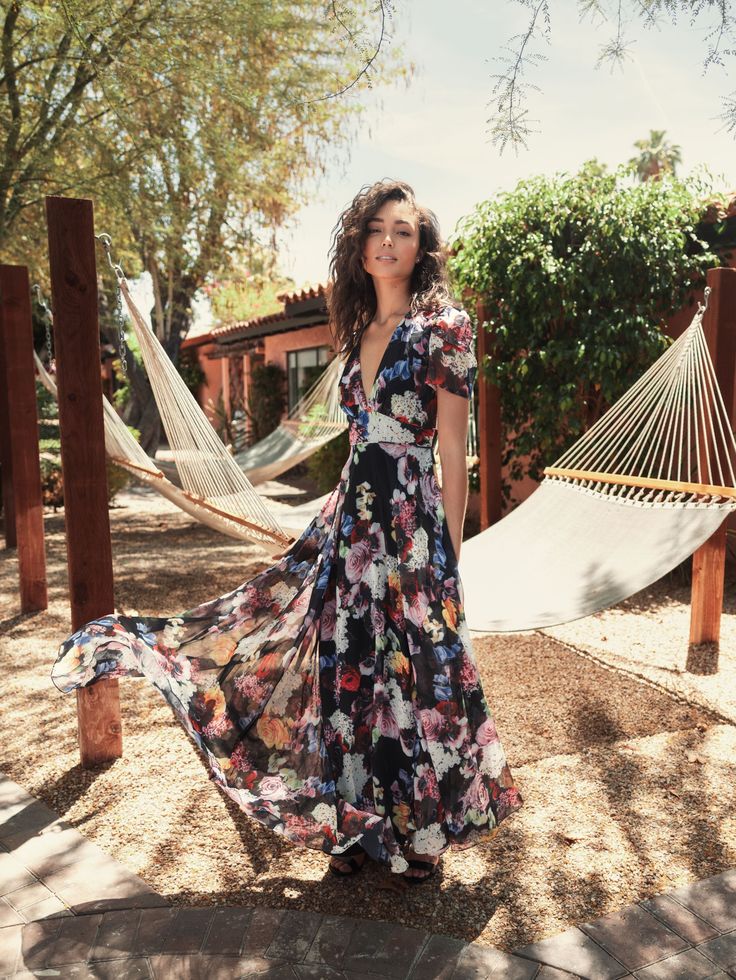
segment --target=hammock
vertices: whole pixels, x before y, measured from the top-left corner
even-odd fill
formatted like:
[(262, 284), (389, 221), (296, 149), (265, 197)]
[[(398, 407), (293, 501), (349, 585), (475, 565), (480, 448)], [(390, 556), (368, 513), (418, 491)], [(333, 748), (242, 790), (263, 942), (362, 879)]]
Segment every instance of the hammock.
[[(232, 454), (252, 485), (274, 479), (307, 458), (346, 429), (348, 424), (339, 402), (339, 379), (345, 363), (341, 358), (333, 358), (315, 382), (293, 407), (275, 430), (254, 445)], [(469, 403), (469, 420), (466, 452), (468, 468), (479, 462), (477, 428), (475, 417), (475, 395), (472, 391)], [(175, 460), (157, 459), (157, 465), (172, 481), (177, 482), (177, 471)], [(155, 362), (146, 364), (152, 387), (161, 383)], [(137, 318), (142, 319), (140, 312), (136, 310)], [(129, 310), (132, 301), (128, 295)], [(436, 455), (436, 462), (439, 469), (439, 459)]]
[[(286, 527), (281, 527), (272, 512), (274, 508), (267, 507), (257, 492), (247, 486), (247, 480), (233, 462), (236, 477), (226, 472), (229, 488), (241, 483), (240, 489), (208, 499), (172, 484), (136, 441), (107, 398), (103, 396), (104, 432), (106, 452), (111, 460), (131, 473), (135, 478), (151, 487), (182, 510), (200, 522), (231, 537), (258, 543), (270, 554), (278, 553), (289, 544), (289, 535), (298, 536), (324, 503), (324, 498), (297, 507), (281, 506), (280, 513)], [(34, 350), (34, 358), (41, 382), (54, 397), (58, 397), (55, 382)], [(220, 442), (223, 454), (229, 456)]]
[(548, 469), (537, 491), (503, 520), (463, 543), (459, 565), (468, 628), (476, 631), (505, 632), (550, 626), (580, 618), (619, 602), (660, 578), (690, 555), (713, 534), (736, 505), (734, 470), (736, 446), (702, 329), (703, 307), (699, 307), (689, 328), (613, 407)]
[[(231, 455), (253, 485), (274, 479), (305, 459), (347, 429), (347, 419), (339, 404), (338, 383), (344, 363), (340, 358), (335, 357), (274, 431), (255, 444)], [(163, 349), (154, 352), (154, 359), (145, 363), (154, 393), (158, 385), (168, 383), (162, 376), (155, 354), (159, 354), (169, 360)], [(158, 459), (156, 464), (174, 480), (178, 454), (174, 452), (172, 461)], [(126, 301), (133, 317), (132, 299), (127, 294)], [(135, 319), (143, 321), (140, 313), (136, 308)]]

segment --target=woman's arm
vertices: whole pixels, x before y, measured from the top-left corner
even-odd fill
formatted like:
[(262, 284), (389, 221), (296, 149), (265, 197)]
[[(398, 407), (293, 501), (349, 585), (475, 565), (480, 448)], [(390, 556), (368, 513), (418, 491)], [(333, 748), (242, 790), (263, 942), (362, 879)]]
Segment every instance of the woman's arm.
[(437, 426), (439, 442), (439, 452), (442, 474), (442, 499), (449, 531), (456, 557), (459, 559), (462, 540), (462, 534), (468, 495), (468, 480), (466, 450), (468, 426), (468, 399), (449, 392), (442, 388), (437, 389)]

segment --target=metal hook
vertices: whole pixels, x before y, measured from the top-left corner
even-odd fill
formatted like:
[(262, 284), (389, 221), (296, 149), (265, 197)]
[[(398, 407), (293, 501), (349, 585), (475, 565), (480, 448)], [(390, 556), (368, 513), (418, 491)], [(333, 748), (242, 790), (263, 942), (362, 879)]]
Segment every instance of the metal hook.
[(702, 316), (705, 312), (707, 310), (709, 297), (712, 291), (712, 287), (706, 286), (704, 290), (704, 303), (698, 303), (697, 313)]
[(120, 282), (126, 278), (121, 266), (113, 261), (111, 252), (112, 246), (112, 241), (111, 236), (105, 233), (94, 236), (102, 245), (105, 250), (108, 261), (117, 278)]

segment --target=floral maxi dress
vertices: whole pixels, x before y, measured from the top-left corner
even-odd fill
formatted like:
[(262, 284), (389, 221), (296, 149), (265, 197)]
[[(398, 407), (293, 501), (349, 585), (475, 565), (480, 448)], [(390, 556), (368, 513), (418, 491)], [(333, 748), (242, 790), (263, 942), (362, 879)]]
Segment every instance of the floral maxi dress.
[(477, 367), (467, 312), (450, 307), (403, 318), (389, 340), (370, 393), (363, 391), (357, 346), (347, 358), (340, 381), (340, 402), (348, 418), (351, 450), (337, 486), (318, 515), (278, 561), (227, 594), (172, 618), (107, 616), (87, 624), (62, 643), (51, 679), (65, 692), (106, 677), (142, 674), (161, 692), (207, 760), (215, 781), (247, 814), (294, 842), (337, 855), (358, 841), (371, 857), (398, 873), (408, 868), (403, 852), (410, 845), (417, 853), (439, 855), (451, 845), (463, 847), (494, 836), (500, 822), (522, 806), (479, 680), (463, 610), (463, 593), (434, 468), (438, 386), (469, 399)]

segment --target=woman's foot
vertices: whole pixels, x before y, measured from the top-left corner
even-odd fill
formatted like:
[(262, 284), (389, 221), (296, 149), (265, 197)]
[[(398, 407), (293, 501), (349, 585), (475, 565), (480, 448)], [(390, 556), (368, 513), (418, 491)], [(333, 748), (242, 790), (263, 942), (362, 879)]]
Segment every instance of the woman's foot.
[(405, 855), (410, 867), (401, 875), (406, 879), (408, 884), (415, 885), (423, 883), (435, 874), (439, 863), (439, 856), (433, 855), (418, 854), (412, 850), (408, 850)]
[(330, 856), (329, 868), (332, 873), (339, 877), (349, 876), (358, 873), (362, 868), (367, 854), (357, 843), (342, 854)]

